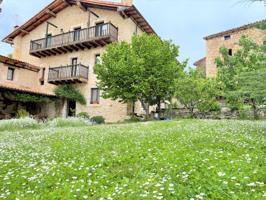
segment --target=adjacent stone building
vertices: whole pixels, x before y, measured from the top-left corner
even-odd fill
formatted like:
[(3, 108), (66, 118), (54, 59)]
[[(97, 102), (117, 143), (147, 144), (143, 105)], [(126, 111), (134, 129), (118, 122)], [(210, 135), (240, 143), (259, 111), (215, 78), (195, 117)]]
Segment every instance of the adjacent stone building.
[[(216, 64), (215, 63), (215, 59), (220, 56), (220, 51), (219, 53), (220, 48), (224, 46), (228, 49), (228, 54), (232, 55), (237, 51), (239, 47), (238, 43), (241, 36), (245, 35), (247, 36), (256, 42), (261, 45), (266, 42), (266, 35), (264, 30), (258, 29), (256, 25), (257, 25), (258, 22), (254, 22), (256, 23), (249, 24), (236, 28), (225, 31), (211, 35), (208, 36), (204, 38), (206, 42), (206, 58), (204, 58), (198, 61), (194, 64), (199, 69), (205, 72), (206, 77), (212, 77), (216, 76), (217, 72)], [(266, 22), (266, 20), (262, 20), (261, 22)]]
[[(43, 95), (54, 95), (54, 90), (58, 85), (67, 84), (71, 84), (83, 94), (87, 101), (87, 105), (80, 105), (79, 103), (66, 101), (59, 115), (63, 117), (68, 117), (70, 109), (75, 111), (75, 113), (86, 112), (91, 116), (103, 115), (108, 122), (116, 122), (126, 119), (128, 115), (128, 105), (108, 99), (101, 98), (101, 93), (97, 87), (97, 80), (93, 68), (96, 63), (100, 61), (100, 57), (105, 50), (107, 44), (118, 41), (125, 41), (130, 42), (133, 35), (142, 33), (155, 34), (153, 29), (133, 4), (131, 0), (124, 0), (114, 2), (106, 0), (55, 0), (21, 26), (15, 28), (3, 41), (13, 45), (13, 58), (9, 64), (3, 62), (0, 71), (3, 75), (0, 80), (0, 88), (4, 89), (10, 84), (15, 85), (13, 89), (22, 92), (37, 92)], [(28, 66), (35, 66), (31, 69), (17, 68), (14, 60), (18, 60)], [(13, 67), (14, 76), (14, 80), (6, 80), (8, 72), (8, 68)], [(142, 112), (139, 103), (136, 107), (138, 112)], [(48, 112), (48, 117), (54, 117), (54, 113)], [(27, 90), (20, 90), (27, 86)]]

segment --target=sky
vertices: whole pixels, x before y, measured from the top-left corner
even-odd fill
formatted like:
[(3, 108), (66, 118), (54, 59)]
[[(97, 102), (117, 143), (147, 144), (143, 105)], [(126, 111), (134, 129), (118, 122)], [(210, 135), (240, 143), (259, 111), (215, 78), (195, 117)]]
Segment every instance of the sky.
[[(180, 47), (180, 55), (179, 60), (182, 61), (189, 58), (189, 64), (191, 67), (193, 63), (204, 56), (206, 51), (203, 37), (212, 34), (236, 27), (259, 20), (266, 19), (266, 6), (264, 6), (263, 2), (253, 3), (248, 3), (247, 0), (134, 0), (134, 4), (140, 11), (161, 38), (171, 40)], [(0, 39), (2, 40), (6, 35), (12, 31), (15, 25), (20, 25), (37, 13), (52, 0), (26, 0), (21, 3), (23, 1), (13, 0), (3, 0), (2, 6), (2, 13), (0, 13)], [(12, 53), (12, 48), (10, 45), (0, 42), (0, 55), (7, 55)]]

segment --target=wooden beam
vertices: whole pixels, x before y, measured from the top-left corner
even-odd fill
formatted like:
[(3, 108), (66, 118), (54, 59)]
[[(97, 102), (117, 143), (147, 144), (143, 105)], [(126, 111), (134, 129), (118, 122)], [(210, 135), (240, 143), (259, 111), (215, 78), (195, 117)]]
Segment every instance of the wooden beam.
[(23, 29), (21, 29), (21, 32), (26, 33), (24, 34), (29, 34), (29, 32)]
[(81, 0), (76, 0), (76, 3), (79, 8), (86, 12), (87, 10), (82, 4), (80, 1)]
[(46, 12), (48, 14), (55, 18), (56, 18), (56, 14), (52, 11), (49, 9), (47, 9)]

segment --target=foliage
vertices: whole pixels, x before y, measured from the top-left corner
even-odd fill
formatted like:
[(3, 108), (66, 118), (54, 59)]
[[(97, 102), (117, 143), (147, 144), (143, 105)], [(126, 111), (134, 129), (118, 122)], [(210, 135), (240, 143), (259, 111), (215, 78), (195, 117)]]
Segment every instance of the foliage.
[(196, 108), (201, 112), (206, 112), (218, 109), (219, 105), (217, 101), (217, 96), (219, 96), (219, 90), (218, 85), (214, 79), (207, 79), (202, 76), (197, 70), (191, 69), (190, 70), (182, 79), (181, 79), (177, 81), (176, 86), (176, 96), (180, 103), (184, 105), (186, 108), (190, 110), (190, 113), (192, 117), (194, 115), (194, 111)]
[(251, 103), (253, 108), (254, 114), (254, 118), (257, 118), (257, 106), (263, 104), (264, 94), (263, 92), (265, 91), (263, 83), (265, 83), (265, 72), (266, 66), (265, 62), (266, 58), (266, 53), (263, 48), (245, 36), (242, 36), (239, 43), (240, 48), (233, 56), (229, 56), (227, 48), (221, 48), (222, 57), (216, 59), (216, 63), (218, 68), (218, 79), (223, 86), (224, 92), (231, 105), (234, 105), (235, 108), (241, 108), (241, 103)]
[(38, 128), (42, 125), (35, 120), (36, 119), (28, 118), (21, 118), (19, 119), (1, 120), (0, 121), (0, 131), (11, 131), (18, 130), (29, 129)]
[(265, 105), (266, 101), (266, 66), (265, 69), (258, 70), (250, 72), (245, 72), (241, 73), (238, 77), (238, 83), (239, 81), (238, 88), (237, 93), (238, 93), (240, 97), (252, 105), (253, 110), (255, 119), (258, 119), (258, 106), (261, 105)]
[(84, 118), (68, 117), (70, 118), (56, 118), (48, 122), (48, 127), (55, 127), (59, 128), (60, 126), (60, 128), (67, 127), (74, 127), (87, 126), (92, 124), (88, 119)]
[(266, 54), (262, 51), (262, 47), (257, 44), (247, 37), (246, 36), (242, 36), (239, 42), (240, 49), (231, 57), (228, 53), (228, 49), (224, 47), (220, 48), (220, 52), (222, 56), (216, 59), (216, 64), (218, 68), (218, 79), (224, 86), (225, 91), (234, 91), (237, 87), (238, 82), (237, 81), (237, 75), (243, 72), (248, 72), (256, 70), (261, 68), (265, 66)]
[(105, 122), (105, 118), (102, 116), (95, 116), (91, 118), (91, 121), (96, 124), (104, 124)]
[(6, 129), (0, 133), (0, 174), (1, 199), (46, 199), (50, 200), (59, 199), (119, 199), (124, 200), (147, 199), (221, 199), (261, 200), (265, 198), (265, 165), (266, 121), (255, 122), (247, 121), (228, 121), (184, 120), (165, 122), (148, 122), (137, 124), (108, 125), (100, 126), (61, 127), (50, 128), (46, 126), (36, 130), (28, 129), (20, 129), (13, 131)]
[(87, 104), (86, 103), (86, 100), (84, 96), (76, 89), (71, 85), (60, 85), (62, 86), (58, 86), (55, 90), (56, 91), (54, 91), (57, 96), (63, 98), (73, 101), (75, 101), (83, 105)]
[(30, 116), (29, 112), (28, 112), (24, 109), (19, 109), (16, 113), (16, 118), (26, 118)]
[(5, 91), (3, 94), (4, 94), (4, 97), (10, 100), (15, 101), (27, 103), (27, 102), (32, 103), (48, 103), (52, 101), (52, 99), (51, 98), (38, 95), (28, 94), (26, 93), (12, 92)]
[(124, 102), (136, 102), (137, 100), (142, 101), (143, 105), (147, 103), (150, 105), (157, 105), (160, 112), (160, 103), (165, 101), (173, 96), (174, 88), (173, 86), (176, 79), (179, 78), (184, 67), (184, 64), (180, 64), (176, 59), (179, 53), (178, 47), (169, 41), (164, 41), (155, 35), (150, 36), (145, 34), (141, 35), (135, 35), (132, 39), (132, 43), (121, 42), (112, 44), (107, 47), (107, 51), (103, 55), (101, 64), (96, 65), (95, 71), (99, 80), (100, 80), (98, 84), (103, 92), (103, 97), (107, 98), (111, 98), (115, 100), (120, 100)]
[(84, 118), (89, 120), (90, 118), (89, 114), (86, 112), (82, 112), (76, 115), (76, 117), (80, 118)]

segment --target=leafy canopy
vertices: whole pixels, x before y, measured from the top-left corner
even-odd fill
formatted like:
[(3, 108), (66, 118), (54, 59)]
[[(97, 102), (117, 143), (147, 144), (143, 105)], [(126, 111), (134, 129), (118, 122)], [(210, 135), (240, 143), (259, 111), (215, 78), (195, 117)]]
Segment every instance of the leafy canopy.
[(179, 48), (171, 42), (162, 40), (155, 35), (142, 34), (133, 36), (131, 45), (125, 42), (120, 42), (109, 45), (106, 51), (102, 56), (102, 63), (95, 66), (95, 72), (99, 81), (98, 85), (103, 92), (103, 97), (110, 98), (124, 102), (135, 102), (139, 100), (152, 105), (158, 104), (166, 99), (170, 99), (174, 92), (174, 82), (181, 76), (184, 66), (185, 65), (180, 63), (176, 60), (179, 54)]
[(62, 86), (58, 86), (55, 90), (56, 91), (54, 91), (57, 96), (63, 98), (73, 101), (79, 102), (80, 104), (84, 105), (86, 104), (86, 100), (84, 96), (76, 89), (71, 85), (60, 85)]
[(178, 80), (176, 84), (176, 91), (175, 95), (180, 102), (181, 103), (188, 109), (190, 110), (191, 115), (193, 115), (194, 109), (198, 109), (199, 111), (204, 112), (211, 111), (219, 109), (219, 107), (216, 96), (219, 96), (219, 91), (218, 86), (215, 80), (213, 79), (208, 79), (204, 78), (203, 74), (199, 73), (198, 71), (194, 69), (190, 69), (188, 73), (187, 72), (183, 78)]

